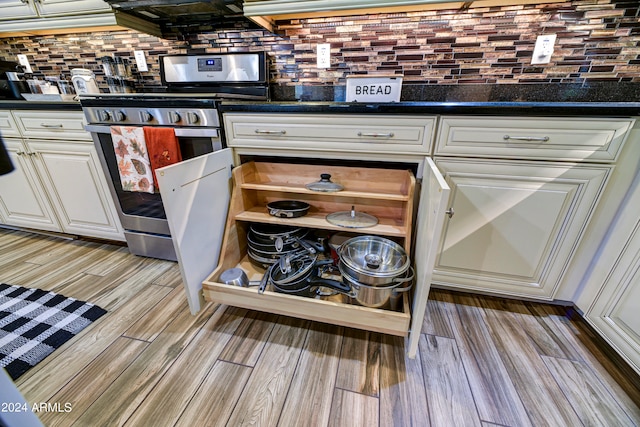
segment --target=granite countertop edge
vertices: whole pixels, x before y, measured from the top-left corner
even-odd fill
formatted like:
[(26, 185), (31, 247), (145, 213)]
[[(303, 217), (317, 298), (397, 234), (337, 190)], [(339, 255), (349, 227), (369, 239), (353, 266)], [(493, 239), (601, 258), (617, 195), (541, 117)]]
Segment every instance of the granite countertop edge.
[(558, 115), (573, 116), (577, 115), (600, 116), (620, 115), (627, 116), (640, 116), (640, 102), (502, 102), (498, 101), (476, 102), (422, 102), (374, 103), (320, 102), (252, 102), (242, 102), (224, 101), (219, 106), (219, 110), (223, 112), (312, 113), (341, 114), (339, 113), (364, 114), (457, 114), (490, 115)]

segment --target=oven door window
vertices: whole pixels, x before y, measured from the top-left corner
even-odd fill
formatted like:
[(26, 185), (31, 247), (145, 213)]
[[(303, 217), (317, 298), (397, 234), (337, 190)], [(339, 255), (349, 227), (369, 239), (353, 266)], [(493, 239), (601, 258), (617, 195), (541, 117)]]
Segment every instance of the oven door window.
[[(122, 211), (125, 215), (138, 216), (160, 219), (166, 219), (166, 216), (159, 191), (157, 187), (154, 194), (149, 193), (139, 192), (125, 191), (122, 186), (112, 140), (110, 134), (105, 134), (101, 133), (99, 136), (100, 144), (105, 158), (109, 173), (109, 178), (112, 182)], [(178, 137), (182, 158), (184, 160), (196, 157), (213, 152), (216, 145), (216, 141), (210, 137)]]

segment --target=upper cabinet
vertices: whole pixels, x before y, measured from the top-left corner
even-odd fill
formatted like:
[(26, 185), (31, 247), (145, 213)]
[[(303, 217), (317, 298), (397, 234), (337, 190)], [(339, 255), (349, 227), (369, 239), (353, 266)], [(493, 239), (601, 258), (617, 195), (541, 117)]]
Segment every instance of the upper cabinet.
[(112, 10), (108, 3), (102, 0), (0, 0), (0, 20), (2, 24), (0, 28), (0, 37), (8, 37), (18, 35), (52, 34), (62, 32), (85, 31), (89, 28), (97, 27), (115, 29), (126, 27), (154, 35), (160, 35), (159, 27), (136, 17)]
[(243, 6), (244, 14), (255, 22), (269, 30), (273, 30), (273, 24), (276, 20), (285, 19), (331, 16), (344, 16), (360, 14), (391, 13), (437, 9), (456, 9), (472, 7), (530, 4), (551, 3), (551, 0), (490, 0), (468, 1), (433, 0), (302, 0), (245, 0)]
[(80, 14), (89, 12), (110, 11), (110, 6), (102, 0), (0, 0), (0, 7), (3, 11), (0, 20), (7, 20), (28, 18), (41, 17), (64, 14)]

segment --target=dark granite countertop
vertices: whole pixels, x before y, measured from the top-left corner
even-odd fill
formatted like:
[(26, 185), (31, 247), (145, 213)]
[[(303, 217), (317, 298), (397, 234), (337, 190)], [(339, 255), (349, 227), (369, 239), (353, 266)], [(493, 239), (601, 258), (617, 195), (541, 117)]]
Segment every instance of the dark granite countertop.
[(346, 86), (293, 86), (271, 85), (271, 102), (265, 103), (224, 101), (220, 107), (221, 111), (311, 113), (342, 114), (347, 113), (380, 114), (443, 114), (557, 116), (640, 116), (640, 84), (634, 83), (592, 82), (588, 84), (519, 84), (484, 85), (443, 85), (403, 84), (400, 103), (344, 103)]
[(80, 103), (76, 101), (36, 101), (14, 100), (0, 100), (0, 110), (53, 110), (76, 111), (81, 111), (82, 109)]

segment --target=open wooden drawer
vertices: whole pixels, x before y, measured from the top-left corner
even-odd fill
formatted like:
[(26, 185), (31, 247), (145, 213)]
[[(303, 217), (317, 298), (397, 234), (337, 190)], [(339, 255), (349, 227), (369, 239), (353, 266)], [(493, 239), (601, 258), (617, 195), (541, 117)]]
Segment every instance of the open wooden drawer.
[[(220, 258), (217, 267), (203, 283), (204, 299), (230, 305), (396, 335), (405, 336), (409, 328), (410, 318), (409, 296), (404, 292), (398, 311), (370, 308), (352, 304), (348, 297), (340, 294), (329, 297), (308, 298), (283, 294), (267, 290), (259, 295), (257, 287), (243, 288), (218, 282), (221, 273), (229, 268), (240, 267), (248, 274), (250, 280), (259, 281), (264, 273), (264, 269), (253, 265), (247, 255), (247, 232), (251, 223), (283, 224), (320, 230), (343, 231), (347, 229), (328, 223), (325, 218), (328, 213), (349, 210), (353, 207), (378, 217), (379, 223), (372, 227), (347, 230), (351, 232), (389, 237), (401, 243), (409, 253), (411, 238), (415, 179), (411, 171), (250, 162), (233, 169), (233, 188)], [(307, 215), (297, 218), (277, 218), (269, 215), (265, 205), (271, 201), (284, 199), (302, 200), (310, 204), (311, 208)], [(315, 192), (306, 189), (304, 185), (319, 180), (321, 172), (332, 174), (332, 180), (345, 186), (343, 191), (332, 193)]]

